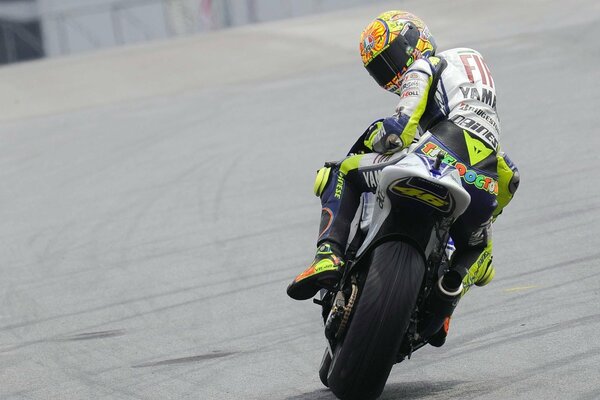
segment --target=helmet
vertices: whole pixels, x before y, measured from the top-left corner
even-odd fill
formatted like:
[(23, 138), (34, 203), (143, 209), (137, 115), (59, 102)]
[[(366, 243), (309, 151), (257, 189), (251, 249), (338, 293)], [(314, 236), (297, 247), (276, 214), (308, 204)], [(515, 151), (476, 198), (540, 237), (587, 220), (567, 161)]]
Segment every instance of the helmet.
[(360, 50), (363, 63), (367, 70), (380, 86), (391, 92), (399, 94), (400, 90), (400, 82), (405, 71), (416, 59), (433, 56), (436, 50), (436, 43), (428, 28), (422, 20), (413, 14), (403, 11), (395, 10), (383, 13), (370, 23), (361, 34), (360, 45)]

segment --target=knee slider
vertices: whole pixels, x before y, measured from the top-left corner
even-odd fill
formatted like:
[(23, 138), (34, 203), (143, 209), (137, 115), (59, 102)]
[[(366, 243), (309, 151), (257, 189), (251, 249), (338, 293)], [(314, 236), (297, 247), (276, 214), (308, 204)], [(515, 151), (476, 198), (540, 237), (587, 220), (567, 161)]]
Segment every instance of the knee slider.
[(511, 178), (508, 184), (508, 187), (511, 194), (514, 195), (518, 188), (520, 181), (520, 175), (518, 171), (519, 170), (514, 170)]
[(331, 172), (331, 167), (323, 167), (317, 171), (316, 177), (313, 189), (314, 193), (317, 197), (321, 196), (329, 180)]
[(512, 198), (518, 188), (520, 181), (520, 175), (518, 170), (512, 162), (506, 155), (504, 152), (500, 152), (497, 156), (498, 166), (498, 178), (500, 186), (508, 192)]
[(498, 204), (493, 214), (494, 218), (498, 217), (502, 212), (503, 209), (509, 204), (518, 188), (520, 180), (519, 171), (505, 155), (504, 153), (500, 153), (497, 155), (498, 165), (498, 169), (497, 167), (499, 189), (497, 199)]

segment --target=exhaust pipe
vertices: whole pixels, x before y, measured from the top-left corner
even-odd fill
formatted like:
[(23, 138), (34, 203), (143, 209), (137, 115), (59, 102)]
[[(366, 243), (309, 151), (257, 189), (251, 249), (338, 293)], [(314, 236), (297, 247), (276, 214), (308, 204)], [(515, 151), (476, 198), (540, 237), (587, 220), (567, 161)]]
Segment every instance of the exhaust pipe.
[(451, 316), (460, 299), (463, 288), (461, 274), (454, 270), (450, 270), (440, 278), (430, 294), (429, 299), (425, 307), (425, 315), (430, 315), (425, 321), (422, 329), (419, 329), (420, 335), (425, 338), (429, 338), (441, 329), (446, 318)]

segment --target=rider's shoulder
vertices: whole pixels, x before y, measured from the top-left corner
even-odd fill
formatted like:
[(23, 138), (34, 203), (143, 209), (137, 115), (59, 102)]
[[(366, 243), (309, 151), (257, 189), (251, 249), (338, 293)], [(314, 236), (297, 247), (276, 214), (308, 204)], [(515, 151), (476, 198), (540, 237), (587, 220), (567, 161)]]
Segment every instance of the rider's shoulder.
[(406, 74), (417, 71), (420, 72), (430, 75), (432, 74), (432, 67), (434, 66), (430, 60), (432, 58), (437, 58), (435, 57), (430, 57), (428, 58), (421, 58), (414, 61), (407, 70)]
[(476, 55), (481, 57), (481, 53), (474, 49), (466, 47), (459, 47), (457, 48), (452, 48), (436, 54), (437, 57), (445, 59), (452, 58), (460, 58), (461, 56)]

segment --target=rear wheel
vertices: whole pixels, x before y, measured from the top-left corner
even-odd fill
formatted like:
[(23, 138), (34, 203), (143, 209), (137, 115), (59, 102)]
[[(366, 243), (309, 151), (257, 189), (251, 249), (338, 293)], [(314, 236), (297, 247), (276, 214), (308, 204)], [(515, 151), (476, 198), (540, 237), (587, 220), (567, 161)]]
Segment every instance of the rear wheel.
[(327, 376), (330, 368), (332, 359), (331, 356), (330, 352), (328, 348), (326, 348), (321, 363), (319, 371), (319, 375), (320, 379), (324, 386), (329, 387), (328, 380)]
[(425, 272), (425, 265), (421, 254), (411, 245), (401, 242), (386, 242), (374, 249), (369, 272), (345, 338), (336, 347), (331, 366), (326, 381), (336, 396), (343, 400), (365, 400), (377, 398), (382, 392), (397, 355), (402, 339), (407, 329), (418, 295)]

